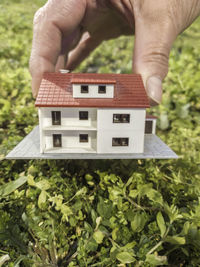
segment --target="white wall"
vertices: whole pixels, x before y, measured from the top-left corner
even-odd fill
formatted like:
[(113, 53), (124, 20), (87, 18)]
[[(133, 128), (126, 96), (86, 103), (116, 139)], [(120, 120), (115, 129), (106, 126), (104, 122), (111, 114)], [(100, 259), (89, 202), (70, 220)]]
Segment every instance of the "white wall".
[(43, 153), (45, 148), (44, 136), (43, 129), (43, 118), (42, 109), (40, 108), (38, 108), (39, 125), (40, 141), (40, 153)]
[[(98, 91), (98, 87), (99, 85), (91, 84), (87, 85), (89, 86), (89, 90), (88, 93), (81, 93), (81, 85), (79, 84), (73, 84), (73, 97), (76, 98), (113, 98), (114, 96), (114, 85), (108, 84), (110, 85), (106, 85), (106, 93), (104, 94), (99, 94)], [(105, 85), (106, 84), (102, 84), (100, 85)]]
[[(90, 108), (39, 108), (40, 123), (41, 153), (43, 153), (45, 149), (49, 149), (53, 148), (53, 134), (62, 134), (62, 147), (71, 148), (73, 147), (78, 148), (92, 148), (98, 151), (96, 153), (143, 153), (145, 118), (146, 113), (145, 109), (122, 109), (102, 108), (97, 110)], [(55, 130), (44, 130), (44, 127), (52, 126), (51, 111), (58, 111), (61, 110), (61, 125), (66, 126), (74, 125), (81, 126), (91, 126), (97, 123), (97, 131), (88, 131), (84, 130), (74, 131), (75, 130), (65, 131), (58, 127), (60, 126), (55, 126)], [(112, 146), (112, 137), (129, 137), (129, 146), (119, 146), (121, 147)], [(130, 114), (130, 123), (113, 123), (113, 114)], [(79, 111), (83, 111), (88, 109), (89, 113), (89, 120), (79, 120)], [(89, 133), (89, 143), (79, 143), (79, 134)]]
[[(50, 108), (46, 108), (42, 107), (44, 108), (40, 108), (41, 112), (40, 111), (42, 119), (41, 120), (42, 126), (45, 127), (52, 126), (52, 118), (51, 111), (61, 111), (61, 126), (96, 126), (97, 112), (97, 110), (92, 108), (56, 108), (52, 107)], [(88, 111), (88, 120), (79, 120), (79, 111)], [(58, 127), (60, 126), (56, 126), (54, 127)]]
[[(97, 137), (97, 152), (100, 153), (143, 153), (144, 145), (144, 131), (145, 123), (146, 109), (109, 109), (103, 108), (105, 109), (98, 109), (97, 114), (97, 130), (98, 128)], [(129, 146), (121, 146), (117, 147), (117, 146), (112, 147), (112, 137), (129, 137)], [(113, 123), (113, 114), (130, 114), (130, 123)]]

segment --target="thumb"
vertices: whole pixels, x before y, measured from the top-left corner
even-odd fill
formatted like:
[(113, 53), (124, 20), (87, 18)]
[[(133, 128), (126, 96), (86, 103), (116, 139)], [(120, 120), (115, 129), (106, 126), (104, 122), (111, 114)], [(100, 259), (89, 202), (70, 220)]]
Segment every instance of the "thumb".
[(168, 63), (170, 50), (173, 43), (176, 37), (175, 31), (170, 23), (167, 18), (163, 17), (165, 15), (159, 13), (159, 10), (148, 11), (149, 16), (145, 16), (145, 10), (140, 8), (134, 10), (135, 16), (135, 41), (133, 61), (133, 73), (141, 73), (146, 90), (151, 106), (157, 105), (161, 103), (162, 95), (162, 82), (167, 74), (168, 70)]

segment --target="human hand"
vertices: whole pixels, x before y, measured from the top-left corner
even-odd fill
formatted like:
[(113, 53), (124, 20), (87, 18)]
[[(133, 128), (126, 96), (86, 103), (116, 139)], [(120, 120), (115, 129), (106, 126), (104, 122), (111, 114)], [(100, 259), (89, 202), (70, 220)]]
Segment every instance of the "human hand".
[(72, 70), (92, 51), (104, 40), (117, 37), (124, 34), (135, 34), (135, 42), (133, 60), (133, 72), (141, 74), (149, 97), (151, 105), (160, 104), (162, 95), (162, 81), (168, 73), (168, 60), (171, 47), (178, 34), (190, 25), (200, 13), (200, 0), (134, 0), (58, 0), (49, 0), (44, 7), (38, 10), (34, 19), (34, 28), (33, 43), (30, 61), (30, 70), (32, 77), (32, 85), (33, 95), (36, 96), (44, 72), (52, 72), (64, 68)]

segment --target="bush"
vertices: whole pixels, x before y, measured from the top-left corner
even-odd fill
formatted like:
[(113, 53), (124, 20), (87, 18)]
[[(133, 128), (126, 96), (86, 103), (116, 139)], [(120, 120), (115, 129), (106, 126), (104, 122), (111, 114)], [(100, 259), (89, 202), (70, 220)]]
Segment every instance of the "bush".
[[(0, 108), (0, 159), (0, 195), (1, 199), (0, 220), (0, 265), (5, 259), (5, 255), (9, 254), (10, 260), (6, 259), (6, 266), (135, 266), (200, 266), (200, 174), (200, 152), (199, 100), (200, 94), (200, 48), (198, 44), (200, 20), (196, 21), (190, 28), (177, 39), (170, 56), (170, 70), (164, 84), (163, 104), (150, 110), (159, 117), (159, 135), (180, 156), (178, 160), (80, 160), (50, 161), (46, 160), (24, 161), (8, 161), (3, 158), (38, 122), (37, 113), (31, 93), (28, 66), (32, 34), (32, 21), (33, 13), (45, 1), (8, 1), (2, 0), (0, 6)], [(112, 40), (102, 44), (77, 70), (83, 72), (89, 71), (125, 73), (131, 73), (132, 49), (133, 37), (121, 37), (118, 41)]]

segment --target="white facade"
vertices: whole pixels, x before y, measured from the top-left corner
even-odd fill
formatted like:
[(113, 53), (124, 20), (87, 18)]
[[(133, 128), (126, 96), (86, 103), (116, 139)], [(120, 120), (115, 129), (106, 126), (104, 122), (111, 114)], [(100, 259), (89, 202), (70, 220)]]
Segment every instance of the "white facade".
[[(144, 131), (145, 123), (146, 109), (113, 109), (101, 108), (103, 109), (98, 109), (97, 114), (97, 126), (98, 130), (97, 135), (97, 152), (100, 153), (142, 153), (144, 148)], [(113, 114), (130, 114), (130, 123), (113, 123)], [(128, 142), (129, 142), (128, 146), (112, 146), (112, 138), (128, 138)]]
[[(81, 88), (82, 84), (73, 84), (73, 97), (76, 98), (113, 98), (114, 96), (114, 84), (103, 84), (99, 85), (95, 84), (92, 84), (84, 85), (88, 86), (88, 93), (81, 93)], [(106, 93), (99, 93), (99, 86), (105, 86)]]
[[(69, 108), (39, 107), (40, 133), (40, 153), (142, 153), (144, 148), (144, 134), (146, 110), (144, 109), (130, 109), (122, 108), (124, 109), (108, 108)], [(52, 112), (56, 111), (59, 111), (61, 115), (60, 121), (60, 125), (52, 125)], [(117, 114), (128, 115), (128, 122), (118, 122), (114, 121), (114, 116)], [(61, 142), (60, 147), (55, 147), (53, 139), (55, 135), (60, 135)], [(80, 111), (84, 111), (88, 112), (88, 119), (80, 119)], [(80, 136), (85, 138), (88, 140), (82, 140)], [(116, 138), (120, 145), (116, 142)]]

